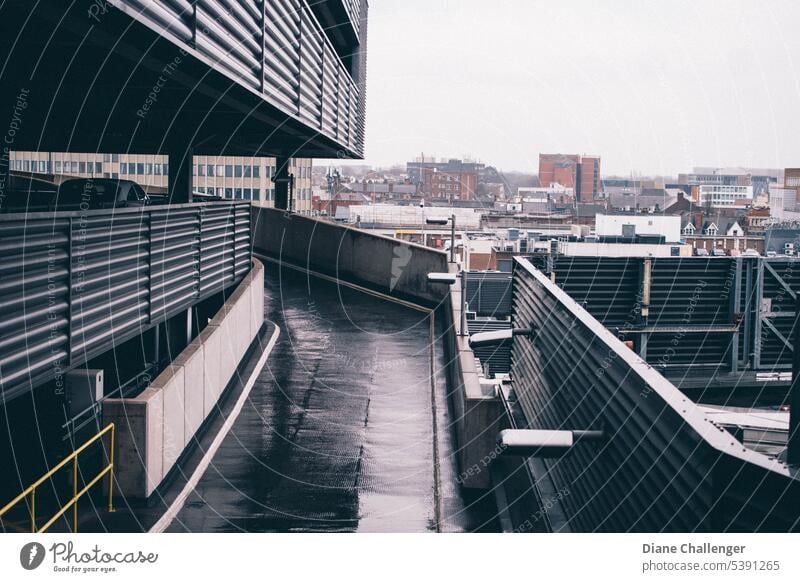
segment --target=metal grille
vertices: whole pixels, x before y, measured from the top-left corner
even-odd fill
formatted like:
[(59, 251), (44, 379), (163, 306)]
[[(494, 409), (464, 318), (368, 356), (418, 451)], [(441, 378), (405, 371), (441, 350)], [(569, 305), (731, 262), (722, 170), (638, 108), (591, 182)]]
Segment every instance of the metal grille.
[[(510, 361), (511, 341), (504, 341), (497, 345), (478, 347), (471, 348), (483, 367), (487, 366), (491, 375), (502, 374), (506, 374), (510, 372)], [(470, 319), (467, 323), (468, 330), (470, 335), (483, 332), (503, 330), (511, 328), (511, 320), (482, 319)]]
[[(306, 0), (197, 0), (113, 0), (112, 4), (118, 5), (138, 20), (171, 36), (202, 54), (232, 78), (262, 95), (275, 106), (356, 153), (362, 156), (364, 144), (363, 123), (363, 77), (355, 80), (334, 49)], [(366, 6), (352, 0), (344, 3), (361, 40), (365, 40), (364, 27), (360, 20)]]
[(475, 312), (480, 316), (504, 317), (511, 314), (511, 274), (504, 272), (467, 272), (467, 295), (468, 309)]
[(604, 443), (583, 443), (562, 459), (546, 461), (546, 467), (558, 489), (568, 491), (563, 500), (573, 531), (703, 531), (721, 529), (796, 529), (798, 512), (782, 501), (791, 489), (796, 495), (797, 483), (783, 464), (746, 450), (727, 432), (713, 424), (689, 399), (621, 342), (611, 332), (523, 258), (516, 260), (514, 274), (514, 328), (533, 327), (539, 331), (534, 338), (515, 337), (512, 349), (512, 376), (515, 390), (529, 427), (543, 429), (603, 429), (608, 436)]
[[(709, 372), (728, 372), (747, 369), (764, 373), (791, 368), (791, 333), (795, 312), (795, 297), (800, 288), (800, 260), (790, 259), (708, 257), (642, 259), (638, 258), (570, 257), (534, 257), (530, 262), (551, 276), (555, 283), (599, 320), (626, 339), (636, 339), (636, 350), (653, 365), (663, 369), (702, 366)], [(644, 261), (652, 264), (649, 310), (647, 318), (641, 317)]]
[(7, 400), (82, 363), (238, 281), (248, 272), (251, 259), (249, 203), (211, 203), (127, 209), (31, 214), (8, 214), (0, 217), (0, 388)]

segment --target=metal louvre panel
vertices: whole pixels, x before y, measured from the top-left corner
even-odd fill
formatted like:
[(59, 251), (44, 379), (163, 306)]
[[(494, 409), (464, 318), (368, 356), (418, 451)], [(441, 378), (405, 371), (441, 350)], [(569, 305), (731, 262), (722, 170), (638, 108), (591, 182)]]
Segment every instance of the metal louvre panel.
[(637, 305), (637, 294), (639, 290), (640, 259), (633, 259), (555, 256), (552, 261), (556, 284), (563, 289), (577, 302), (583, 306), (593, 315), (609, 326), (620, 325), (631, 322)]
[(264, 57), (264, 88), (267, 93), (273, 96), (289, 109), (296, 112), (297, 108), (297, 97), (299, 89), (299, 48), (298, 41), (300, 33), (299, 29), (297, 9), (290, 0), (275, 0), (266, 2), (264, 8), (265, 12)]
[(199, 295), (200, 214), (202, 210), (193, 208), (166, 210), (151, 215), (151, 278), (150, 291), (151, 295), (150, 318), (169, 317), (183, 305), (196, 299)]
[(68, 248), (70, 223), (68, 219), (49, 221), (34, 221), (21, 216), (19, 220), (0, 221), (0, 379), (1, 385), (18, 386), (58, 365), (65, 365), (68, 354), (69, 259)]
[(0, 216), (0, 389), (8, 400), (82, 363), (238, 281), (248, 272), (251, 264), (250, 206), (249, 202), (196, 204), (77, 212), (10, 214)]
[(467, 301), (469, 310), (475, 312), (480, 316), (504, 317), (511, 314), (512, 281), (509, 273), (491, 272), (467, 272)]
[(154, 0), (115, 0), (113, 4), (159, 33), (168, 32), (190, 52), (195, 52), (234, 80), (259, 93), (274, 106), (358, 154), (363, 154), (365, 114), (364, 87), (366, 60), (366, 27), (359, 22), (360, 15), (366, 13), (366, 3), (362, 7), (359, 0), (349, 0), (345, 6), (351, 16), (358, 41), (353, 47), (360, 59), (359, 78), (355, 80), (336, 52), (308, 3), (304, 0)]
[(120, 6), (128, 5), (146, 20), (150, 20), (160, 27), (164, 28), (184, 42), (192, 41), (194, 19), (192, 1), (188, 0), (110, 0), (112, 4)]
[(220, 0), (204, 0), (197, 4), (197, 13), (196, 48), (208, 55), (229, 72), (252, 88), (261, 89), (261, 42), (260, 23), (256, 23), (237, 3)]
[[(505, 374), (510, 372), (511, 368), (511, 341), (504, 341), (497, 345), (477, 347), (471, 348), (475, 355), (484, 366), (488, 365), (491, 374)], [(511, 321), (483, 320), (479, 319), (477, 320), (468, 320), (468, 329), (470, 336), (476, 333), (509, 329), (511, 328)]]
[(72, 221), (71, 261), (72, 269), (70, 332), (71, 341), (70, 360), (85, 360), (106, 349), (105, 344), (110, 338), (136, 330), (147, 324), (148, 314), (147, 266), (149, 254), (149, 216), (144, 213), (123, 213), (88, 217)]
[[(654, 387), (629, 365), (628, 360), (633, 354), (598, 322), (571, 300), (553, 292), (553, 285), (540, 273), (538, 279), (529, 263), (517, 260), (514, 271), (514, 327), (535, 325), (539, 332), (533, 341), (522, 337), (515, 338), (512, 349), (512, 374), (515, 389), (530, 427), (546, 429), (604, 429), (612, 435), (606, 445), (584, 444), (566, 458), (545, 462), (558, 488), (569, 491), (562, 501), (569, 512), (571, 529), (581, 531), (701, 531), (710, 529), (709, 510), (713, 503), (710, 470), (716, 454)], [(676, 388), (652, 371), (676, 401), (692, 406)]]
[[(237, 235), (241, 235), (242, 227), (246, 224), (249, 233), (249, 207), (247, 211), (247, 217), (237, 216), (234, 206), (227, 207), (219, 206), (203, 213), (200, 242), (201, 255), (200, 266), (200, 293), (203, 294), (221, 290), (228, 285), (235, 279), (237, 270), (237, 253), (242, 253), (242, 241), (237, 239)], [(249, 254), (249, 234), (245, 245)]]
[(765, 369), (791, 369), (792, 349), (774, 332), (776, 331), (791, 343), (791, 333), (795, 310), (795, 301), (789, 293), (789, 288), (795, 293), (800, 292), (800, 262), (783, 259), (767, 259), (761, 266), (762, 316), (765, 321), (761, 324), (759, 364)]
[(316, 29), (309, 12), (302, 12), (301, 16), (300, 73), (300, 115), (306, 119), (310, 124), (316, 127), (321, 127), (323, 72), (322, 68), (323, 50), (323, 41), (322, 34)]
[(339, 86), (337, 106), (339, 113), (339, 122), (337, 125), (337, 132), (336, 136), (339, 141), (343, 143), (349, 143), (349, 121), (351, 114), (349, 107), (350, 103), (350, 99), (349, 95), (350, 89), (350, 85), (340, 75), (340, 82)]
[[(722, 325), (731, 323), (731, 301), (734, 290), (734, 280), (736, 264), (735, 259), (717, 257), (711, 258), (693, 257), (685, 259), (673, 259), (661, 258), (653, 260), (650, 311), (650, 322), (654, 324), (670, 325), (685, 324), (707, 324)], [(693, 308), (692, 314), (688, 315), (686, 310), (691, 300)]]
[(323, 53), (322, 116), (322, 131), (327, 135), (335, 138), (338, 119), (337, 114), (337, 94), (339, 82), (339, 73), (338, 58), (333, 51), (328, 45), (323, 45)]

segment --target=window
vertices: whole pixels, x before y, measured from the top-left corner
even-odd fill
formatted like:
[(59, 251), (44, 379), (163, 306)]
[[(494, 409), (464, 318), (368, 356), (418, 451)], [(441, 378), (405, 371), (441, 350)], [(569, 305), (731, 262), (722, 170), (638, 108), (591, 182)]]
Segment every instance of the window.
[(144, 169), (145, 164), (143, 163), (137, 163), (136, 166), (136, 174), (139, 175), (144, 175)]
[(119, 178), (119, 174), (116, 172), (112, 172), (111, 174), (111, 178), (113, 179), (117, 179)]
[(61, 173), (62, 171), (62, 162), (60, 161), (56, 161), (55, 164), (55, 172), (57, 173)]
[(169, 165), (170, 164), (166, 163), (164, 164), (163, 165), (163, 175), (168, 175), (169, 169)]
[(249, 188), (244, 188), (243, 191), (243, 198), (246, 200), (251, 200), (252, 198), (252, 190)]
[(111, 162), (115, 163), (119, 161), (119, 157), (118, 154), (112, 154), (111, 157)]
[(215, 166), (210, 164), (209, 163), (206, 167), (207, 171), (207, 176), (214, 177), (215, 175), (215, 171), (214, 173)]
[(233, 166), (231, 165), (225, 165), (225, 177), (233, 177)]
[(153, 165), (153, 169), (154, 175), (161, 176), (162, 174), (162, 165), (157, 163)]
[(216, 173), (217, 176), (221, 177), (225, 176), (225, 165), (221, 165), (217, 164), (215, 169)]
[(109, 154), (104, 154), (103, 157), (103, 161), (108, 162), (112, 161), (111, 160), (111, 155)]
[(235, 188), (234, 191), (234, 197), (237, 199), (242, 199), (243, 195), (243, 191), (242, 188)]
[(248, 178), (252, 177), (252, 166), (248, 165), (244, 165), (246, 166), (243, 166), (243, 173), (244, 177)]
[(241, 178), (243, 175), (243, 169), (241, 165), (237, 165), (235, 166), (234, 167), (234, 177)]
[(260, 200), (260, 189), (256, 188), (252, 190), (253, 196), (253, 198), (252, 199), (256, 201)]
[(79, 173), (83, 174), (86, 173), (86, 163), (84, 162), (79, 162)]
[(152, 175), (153, 173), (153, 164), (151, 163), (147, 163), (146, 166), (146, 175)]
[(257, 166), (252, 166), (252, 177), (257, 178), (261, 177), (260, 176), (260, 166), (256, 165)]
[(99, 173), (98, 174), (102, 173), (102, 166), (101, 162), (95, 162), (95, 173)]
[(226, 188), (224, 189), (225, 195), (225, 197), (230, 198), (234, 197), (233, 196), (233, 189), (231, 188)]
[(197, 175), (197, 165), (195, 164), (193, 164), (192, 169), (192, 175), (195, 176)]

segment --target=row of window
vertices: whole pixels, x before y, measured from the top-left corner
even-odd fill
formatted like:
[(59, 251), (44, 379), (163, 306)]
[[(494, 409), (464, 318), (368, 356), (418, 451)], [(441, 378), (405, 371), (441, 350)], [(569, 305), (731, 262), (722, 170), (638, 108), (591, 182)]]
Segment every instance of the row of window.
[[(198, 176), (218, 177), (255, 178), (260, 178), (260, 166), (242, 165), (197, 164), (193, 166), (193, 175)], [(271, 177), (273, 173), (273, 167), (266, 166), (265, 177)]]
[(143, 175), (168, 176), (168, 164), (154, 163), (129, 163), (123, 162), (119, 164), (119, 174), (124, 175)]
[[(102, 162), (32, 160), (11, 160), (12, 170), (37, 173), (94, 174), (103, 174)], [(202, 164), (194, 166), (194, 175), (213, 177), (260, 178), (260, 167), (247, 165), (209, 165)], [(122, 175), (157, 176), (167, 176), (169, 165), (164, 163), (121, 162), (118, 174)], [(301, 178), (310, 175), (309, 167), (299, 167), (294, 169), (299, 173)], [(266, 166), (266, 176), (271, 177), (275, 166)]]
[[(205, 164), (195, 164), (193, 167), (193, 175), (198, 176), (217, 177), (240, 178), (260, 178), (261, 167), (257, 165)], [(297, 178), (309, 178), (311, 175), (311, 168), (307, 166), (293, 167), (293, 172)], [(275, 171), (275, 166), (268, 165), (264, 167), (265, 172), (264, 176), (271, 179)]]
[[(261, 200), (262, 190), (258, 188), (198, 187), (195, 189), (200, 193), (216, 195), (221, 197), (257, 201)], [(311, 200), (311, 189), (305, 188), (301, 188), (296, 191), (298, 200)], [(263, 189), (264, 201), (274, 201), (275, 196), (275, 192), (274, 188)]]
[[(200, 193), (213, 194), (222, 197), (228, 198), (259, 201), (261, 200), (262, 190), (258, 188), (237, 188), (203, 187), (199, 187), (195, 189)], [(270, 188), (263, 191), (265, 201), (274, 201), (274, 189)]]
[(11, 170), (38, 173), (68, 173), (91, 174), (102, 174), (102, 162), (52, 161), (46, 160), (11, 160)]

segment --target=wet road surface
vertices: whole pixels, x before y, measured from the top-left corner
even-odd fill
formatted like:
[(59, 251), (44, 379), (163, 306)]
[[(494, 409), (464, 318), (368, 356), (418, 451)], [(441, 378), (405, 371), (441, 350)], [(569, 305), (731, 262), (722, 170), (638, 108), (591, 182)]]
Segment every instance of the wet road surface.
[(442, 341), (435, 341), (431, 350), (431, 323), (429, 314), (285, 269), (278, 275), (276, 266), (268, 263), (265, 287), (267, 317), (281, 328), (281, 336), (239, 416), (198, 485), (168, 531), (377, 531), (400, 532), (496, 530), (491, 495), (466, 500), (458, 486), (451, 412), (447, 405)]

